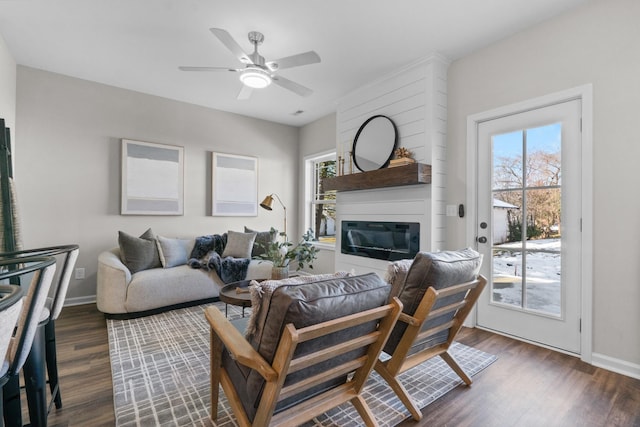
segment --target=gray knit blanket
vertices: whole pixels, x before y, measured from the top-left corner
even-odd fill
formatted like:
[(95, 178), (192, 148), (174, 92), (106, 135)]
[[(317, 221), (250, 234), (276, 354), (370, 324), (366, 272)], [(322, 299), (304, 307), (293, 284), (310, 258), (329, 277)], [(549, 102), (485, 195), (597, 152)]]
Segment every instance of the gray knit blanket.
[(230, 283), (246, 279), (250, 259), (247, 258), (221, 257), (227, 242), (227, 233), (221, 235), (214, 235), (202, 236), (197, 238), (188, 263), (190, 267), (207, 271), (214, 270), (224, 283)]

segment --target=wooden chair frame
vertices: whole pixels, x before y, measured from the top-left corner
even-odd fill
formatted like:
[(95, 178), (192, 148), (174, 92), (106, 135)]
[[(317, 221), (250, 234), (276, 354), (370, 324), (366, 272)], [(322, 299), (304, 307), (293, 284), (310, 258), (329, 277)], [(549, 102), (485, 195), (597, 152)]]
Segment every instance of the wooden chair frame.
[[(480, 274), (476, 280), (452, 286), (439, 290), (429, 287), (425, 293), (413, 316), (402, 313), (397, 321), (406, 323), (407, 327), (391, 357), (386, 361), (378, 360), (374, 369), (383, 377), (410, 412), (414, 420), (420, 420), (422, 416), (421, 409), (415, 404), (405, 388), (398, 380), (397, 376), (435, 356), (440, 356), (456, 373), (467, 385), (471, 385), (472, 380), (459, 365), (452, 355), (448, 351), (469, 313), (477, 301), (487, 282)], [(446, 342), (429, 347), (407, 356), (414, 342), (423, 341), (432, 336), (448, 329), (448, 337)], [(450, 321), (435, 327), (422, 331), (423, 323), (449, 313), (456, 313)], [(466, 294), (462, 301), (448, 305), (432, 310), (436, 303), (443, 298), (462, 293)]]
[[(215, 422), (217, 418), (220, 383), (240, 426), (266, 426), (271, 424), (281, 426), (297, 426), (345, 402), (351, 402), (367, 426), (377, 426), (377, 421), (360, 393), (402, 310), (402, 303), (395, 297), (390, 304), (380, 307), (329, 321), (299, 329), (288, 323), (284, 329), (272, 364), (268, 363), (246, 340), (216, 307), (210, 307), (205, 310), (205, 315), (211, 327), (211, 418)], [(226, 348), (237, 362), (258, 372), (267, 382), (253, 422), (249, 420), (227, 372), (221, 367), (222, 351)], [(376, 320), (380, 322), (376, 331), (299, 357), (294, 357), (296, 346), (300, 343), (368, 322)], [(298, 382), (284, 386), (287, 375), (360, 348), (368, 348), (365, 355)], [(278, 402), (331, 379), (343, 376), (351, 372), (355, 372), (349, 381), (273, 415)]]

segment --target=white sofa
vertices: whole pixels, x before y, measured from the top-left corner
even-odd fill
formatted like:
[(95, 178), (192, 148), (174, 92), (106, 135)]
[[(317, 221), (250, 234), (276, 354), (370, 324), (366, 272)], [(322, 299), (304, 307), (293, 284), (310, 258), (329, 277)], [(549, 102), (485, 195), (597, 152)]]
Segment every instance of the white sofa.
[[(217, 297), (224, 284), (215, 271), (205, 271), (184, 265), (168, 268), (153, 268), (132, 274), (121, 260), (119, 247), (100, 253), (98, 260), (97, 285), (97, 308), (109, 317), (133, 317), (161, 311), (165, 309), (197, 304)], [(262, 279), (270, 277), (272, 265), (269, 261), (250, 260), (246, 279)]]

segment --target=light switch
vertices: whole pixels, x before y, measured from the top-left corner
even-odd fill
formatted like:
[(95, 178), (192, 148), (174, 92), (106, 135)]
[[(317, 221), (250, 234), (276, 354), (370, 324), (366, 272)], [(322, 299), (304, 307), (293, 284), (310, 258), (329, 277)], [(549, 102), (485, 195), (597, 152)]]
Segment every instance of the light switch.
[(446, 205), (446, 216), (449, 217), (454, 217), (458, 215), (458, 209), (457, 205)]
[(85, 268), (76, 268), (75, 271), (75, 279), (78, 280), (85, 279)]

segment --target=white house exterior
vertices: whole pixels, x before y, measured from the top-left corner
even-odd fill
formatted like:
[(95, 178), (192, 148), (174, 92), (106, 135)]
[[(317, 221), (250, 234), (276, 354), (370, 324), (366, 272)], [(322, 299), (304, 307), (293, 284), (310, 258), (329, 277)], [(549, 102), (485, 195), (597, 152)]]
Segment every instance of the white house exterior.
[(498, 244), (505, 243), (508, 238), (508, 211), (512, 209), (519, 209), (519, 207), (494, 198), (493, 201), (493, 244)]

